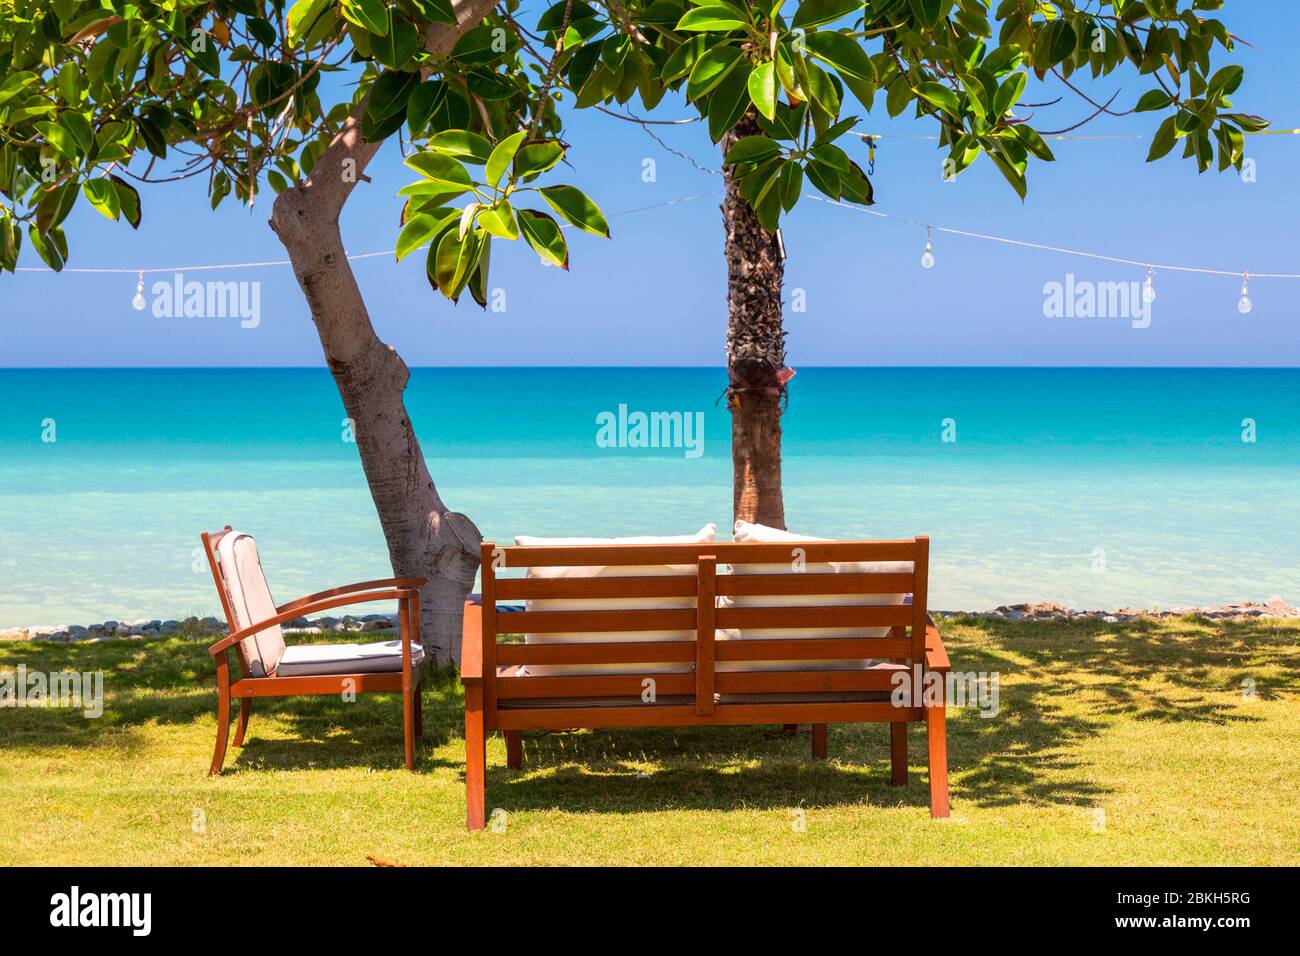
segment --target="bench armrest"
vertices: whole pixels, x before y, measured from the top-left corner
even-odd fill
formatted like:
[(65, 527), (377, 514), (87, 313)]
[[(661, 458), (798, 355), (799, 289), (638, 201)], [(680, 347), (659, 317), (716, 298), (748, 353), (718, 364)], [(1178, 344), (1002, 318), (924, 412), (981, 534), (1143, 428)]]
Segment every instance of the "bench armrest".
[(467, 600), (464, 605), (462, 636), (461, 671), (461, 683), (478, 682), (482, 680), (482, 609), (480, 604)]
[(925, 665), (928, 670), (945, 671), (950, 670), (950, 661), (940, 635), (934, 621), (930, 619), (926, 628), (925, 651)]

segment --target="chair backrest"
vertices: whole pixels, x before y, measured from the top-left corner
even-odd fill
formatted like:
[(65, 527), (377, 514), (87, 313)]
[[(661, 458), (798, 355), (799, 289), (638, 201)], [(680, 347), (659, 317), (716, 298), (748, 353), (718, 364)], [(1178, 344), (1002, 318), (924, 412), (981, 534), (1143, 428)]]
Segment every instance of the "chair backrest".
[[(254, 538), (227, 526), (224, 530), (201, 536), (228, 625), (231, 634), (276, 616), (277, 609), (264, 575)], [(246, 676), (263, 677), (273, 674), (285, 649), (282, 627), (277, 624), (246, 638), (237, 645), (241, 664)]]
[[(836, 667), (836, 663), (885, 660), (901, 664), (923, 664), (927, 615), (928, 537), (897, 541), (801, 541), (797, 543), (712, 542), (664, 545), (505, 547), (484, 543), (482, 566), (482, 643), (485, 705), (490, 712), (500, 703), (556, 698), (643, 697), (646, 675), (652, 675), (657, 698), (691, 695), (698, 713), (712, 713), (716, 695), (848, 693), (890, 691), (891, 673), (856, 666)], [(694, 574), (501, 577), (499, 569), (616, 566), (643, 567), (692, 565)], [(496, 601), (529, 601), (523, 612), (497, 614)], [(501, 643), (502, 634), (528, 633), (529, 643)], [(565, 610), (536, 610), (537, 602), (565, 601)], [(532, 673), (496, 672), (497, 665), (520, 665)], [(536, 666), (565, 665), (565, 673), (533, 671)], [(612, 599), (646, 605), (608, 608)], [(635, 634), (633, 644), (616, 639), (619, 633)], [(547, 635), (563, 635), (563, 644), (543, 641)], [(647, 639), (647, 633), (668, 634), (668, 639)], [(585, 610), (569, 602), (591, 602)]]

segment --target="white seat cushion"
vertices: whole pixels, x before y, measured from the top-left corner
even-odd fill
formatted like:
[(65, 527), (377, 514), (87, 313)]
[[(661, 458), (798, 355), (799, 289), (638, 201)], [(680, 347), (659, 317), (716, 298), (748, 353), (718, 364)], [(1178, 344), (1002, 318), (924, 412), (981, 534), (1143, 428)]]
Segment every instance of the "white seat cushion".
[[(402, 647), (400, 639), (362, 644), (287, 645), (282, 655), (276, 672), (279, 677), (296, 676), (391, 672), (402, 671)], [(411, 647), (412, 666), (419, 664), (425, 655), (421, 644), (413, 643)]]
[[(646, 597), (636, 598), (562, 599), (528, 600), (526, 606), (527, 611), (567, 611), (681, 609), (695, 607), (694, 596), (661, 598)], [(527, 573), (529, 578), (581, 578), (596, 577), (694, 575), (698, 572), (695, 564), (674, 565), (576, 567), (530, 567)], [(636, 632), (582, 632), (525, 634), (526, 644), (557, 644), (590, 642), (635, 643), (695, 640), (695, 630)], [(691, 672), (694, 664), (684, 663), (637, 663), (571, 665), (527, 665), (526, 674), (537, 676), (608, 674), (658, 674)], [(713, 542), (717, 525), (709, 524), (693, 535), (660, 537), (650, 536), (613, 538), (545, 538), (525, 536), (516, 537), (516, 544), (522, 546), (661, 544), (692, 544)]]
[[(732, 565), (730, 573), (739, 574), (853, 573), (913, 572), (912, 562), (841, 562), (807, 563), (799, 572), (794, 569), (793, 550), (800, 543), (834, 540), (796, 534), (741, 520), (736, 522), (733, 535), (735, 542), (788, 543), (792, 545), (792, 561), (781, 564)], [(792, 607), (897, 605), (905, 603), (906, 594), (766, 595), (742, 596), (720, 599), (720, 606), (747, 607)], [(807, 627), (795, 629), (773, 628), (721, 629), (717, 632), (717, 640), (809, 639), (883, 637), (889, 633), (888, 627)], [(811, 670), (851, 670), (872, 666), (872, 660), (839, 660), (802, 661), (790, 660), (717, 662), (717, 671)]]

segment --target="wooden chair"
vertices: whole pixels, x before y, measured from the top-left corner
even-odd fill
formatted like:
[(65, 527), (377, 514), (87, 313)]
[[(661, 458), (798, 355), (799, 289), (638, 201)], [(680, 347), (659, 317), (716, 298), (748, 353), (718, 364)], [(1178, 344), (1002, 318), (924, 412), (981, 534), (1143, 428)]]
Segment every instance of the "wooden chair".
[[(808, 568), (815, 562), (906, 562), (903, 572), (799, 573), (789, 544), (755, 543), (524, 547), (482, 546), (482, 605), (466, 604), (461, 676), (466, 698), (467, 825), (472, 830), (485, 827), (486, 733), (504, 732), (510, 768), (523, 765), (522, 731), (536, 729), (781, 724), (812, 724), (812, 758), (826, 758), (828, 723), (879, 722), (890, 724), (892, 784), (907, 783), (907, 723), (926, 724), (931, 816), (949, 816), (943, 679), (936, 694), (895, 705), (891, 698), (897, 674), (905, 669), (918, 687), (925, 672), (947, 673), (949, 662), (937, 629), (927, 615), (928, 537), (911, 540), (808, 542), (793, 549)], [(630, 568), (691, 565), (696, 573), (674, 576), (498, 577), (498, 568)], [(588, 607), (630, 597), (661, 605), (652, 609), (596, 609), (526, 610), (499, 614), (497, 601), (589, 601)], [(716, 573), (719, 561), (735, 566), (779, 564), (792, 570), (784, 573)], [(498, 642), (504, 632), (534, 635), (524, 644)], [(829, 628), (880, 635), (820, 637)], [(687, 639), (647, 640), (647, 632), (674, 632)], [(634, 644), (618, 641), (617, 632), (640, 632)], [(565, 643), (542, 643), (544, 635), (561, 635)], [(761, 640), (745, 638), (759, 629), (767, 632)], [(664, 664), (676, 664), (677, 673), (664, 673)], [(526, 671), (541, 664), (547, 676)], [(775, 640), (768, 629), (785, 629)], [(573, 674), (585, 668), (599, 673)]]
[[(422, 734), (421, 688), (424, 658), (423, 647), (412, 639), (419, 633), (419, 590), (425, 578), (383, 579), (356, 583), (315, 593), (278, 606), (273, 603), (252, 538), (227, 526), (220, 532), (200, 534), (225, 614), (229, 635), (208, 648), (217, 667), (218, 721), (216, 745), (209, 775), (220, 773), (229, 735), (231, 697), (240, 701), (234, 747), (244, 744), (253, 698), (373, 692), (402, 693), (406, 768), (414, 769), (414, 739)], [(285, 645), (281, 625), (304, 615), (356, 603), (398, 600), (399, 604), (400, 641), (363, 644)], [(232, 648), (237, 655), (242, 677), (232, 683), (227, 659)]]

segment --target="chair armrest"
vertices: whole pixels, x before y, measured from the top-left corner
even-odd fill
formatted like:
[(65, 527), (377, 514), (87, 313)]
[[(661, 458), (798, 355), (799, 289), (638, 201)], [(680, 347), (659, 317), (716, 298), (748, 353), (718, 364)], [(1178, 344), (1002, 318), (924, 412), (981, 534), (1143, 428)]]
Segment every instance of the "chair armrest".
[(927, 624), (925, 644), (925, 665), (928, 670), (945, 671), (950, 670), (950, 661), (938, 630), (932, 619)]
[(464, 605), (462, 636), (461, 671), (461, 683), (478, 682), (482, 680), (482, 610), (481, 605), (467, 600)]
[(418, 598), (418, 588), (397, 588), (363, 593), (349, 593), (321, 599), (278, 613), (275, 616), (229, 635), (208, 648), (209, 653), (215, 656), (245, 639), (271, 627), (290, 621), (304, 613), (326, 610), (347, 605), (378, 601)]
[(298, 609), (309, 603), (341, 594), (372, 590), (378, 588), (420, 588), (427, 582), (427, 578), (392, 578), (354, 583), (326, 590), (298, 598), (277, 607), (277, 613)]

